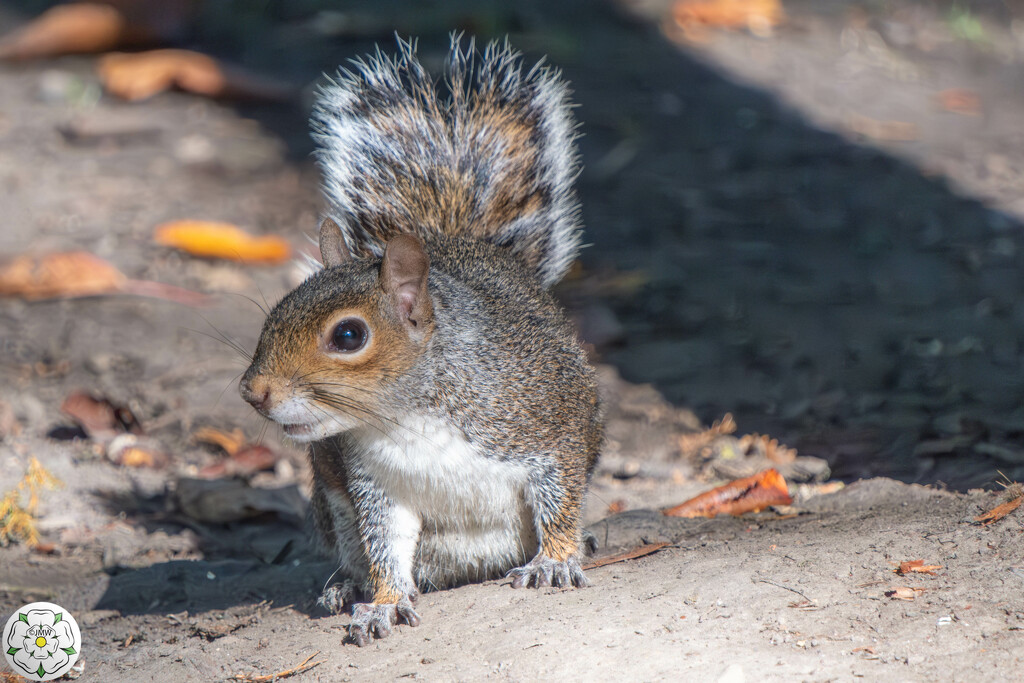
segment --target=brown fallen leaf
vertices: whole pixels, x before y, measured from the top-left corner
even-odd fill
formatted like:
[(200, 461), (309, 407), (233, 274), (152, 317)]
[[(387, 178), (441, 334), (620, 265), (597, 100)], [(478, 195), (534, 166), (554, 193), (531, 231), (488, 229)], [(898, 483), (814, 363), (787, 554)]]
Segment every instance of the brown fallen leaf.
[(127, 23), (125, 18), (119, 10), (107, 4), (91, 3), (78, 3), (52, 7), (30, 23), (0, 39), (0, 59), (23, 60), (69, 54), (95, 53), (112, 49), (118, 45), (124, 33)]
[(286, 101), (293, 95), (292, 89), (283, 84), (233, 68), (229, 68), (210, 56), (193, 51), (176, 49), (164, 49), (137, 53), (111, 53), (101, 58), (97, 67), (102, 84), (109, 93), (126, 100), (137, 101), (174, 88), (209, 97), (253, 100)]
[(112, 265), (87, 252), (56, 252), (38, 256), (22, 255), (16, 257), (0, 270), (0, 296), (16, 296), (30, 300), (90, 296), (121, 291), (128, 279)]
[(925, 588), (909, 587), (900, 586), (891, 590), (885, 591), (884, 596), (894, 599), (909, 601), (914, 600), (917, 596), (917, 594), (925, 591)]
[(944, 568), (939, 565), (924, 565), (922, 559), (901, 562), (894, 572), (900, 575), (906, 575), (912, 573), (919, 573), (935, 575), (935, 571)]
[(280, 458), (279, 454), (263, 445), (247, 445), (232, 453), (229, 458), (203, 468), (198, 473), (200, 477), (209, 479), (227, 476), (246, 475), (253, 474), (260, 471), (272, 470)]
[(54, 252), (35, 255), (24, 254), (16, 256), (0, 267), (0, 296), (16, 297), (28, 300), (87, 297), (109, 294), (127, 294), (157, 298), (193, 306), (205, 304), (208, 300), (205, 295), (162, 283), (129, 279), (111, 264), (87, 252)]
[(1024, 494), (1014, 499), (1003, 503), (980, 515), (974, 518), (974, 521), (982, 524), (986, 526), (990, 525), (1002, 519), (1014, 511), (1024, 503)]
[(719, 514), (739, 515), (751, 511), (757, 511), (772, 505), (792, 503), (785, 480), (776, 469), (768, 469), (750, 477), (736, 480), (701, 494), (677, 506), (663, 511), (663, 515), (678, 517), (714, 517)]
[(44, 12), (24, 26), (0, 38), (0, 59), (19, 60), (53, 57), (68, 54), (89, 54), (107, 51), (122, 46), (136, 48), (149, 45), (181, 40), (194, 20), (199, 3), (192, 0), (105, 0), (101, 2), (75, 2), (65, 3)]
[(60, 410), (77, 422), (91, 439), (100, 441), (110, 439), (121, 433), (141, 434), (143, 430), (138, 420), (127, 406), (116, 404), (104, 397), (97, 398), (85, 391), (79, 390), (68, 395), (62, 403)]
[(274, 235), (254, 236), (232, 224), (212, 221), (183, 220), (162, 224), (156, 228), (154, 238), (160, 244), (181, 249), (193, 255), (204, 257), (227, 259), (247, 263), (280, 263), (287, 260), (292, 253), (287, 241)]
[(626, 501), (618, 499), (613, 501), (608, 505), (607, 510), (607, 514), (617, 514), (622, 512), (626, 510), (627, 506)]
[(896, 142), (914, 141), (920, 137), (917, 127), (915, 123), (892, 120), (879, 120), (860, 115), (851, 115), (847, 120), (848, 129), (867, 138), (879, 141)]
[(762, 455), (772, 462), (781, 464), (792, 463), (796, 458), (797, 450), (781, 444), (777, 439), (755, 433), (740, 437), (739, 442), (740, 448), (748, 455)]
[(980, 98), (977, 93), (971, 90), (959, 88), (952, 88), (941, 91), (936, 95), (936, 99), (940, 107), (947, 111), (967, 116), (977, 116), (981, 114), (981, 103)]
[(582, 569), (587, 570), (642, 557), (658, 552), (671, 544), (667, 542), (658, 542), (637, 547), (632, 550), (607, 557), (598, 559), (584, 565)]
[(677, 438), (678, 446), (682, 457), (690, 459), (698, 457), (707, 446), (718, 437), (732, 434), (736, 430), (737, 426), (731, 413), (726, 413), (721, 420), (715, 421), (710, 428), (700, 432), (683, 434)]
[(678, 0), (673, 6), (670, 12), (673, 28), (682, 33), (680, 37), (695, 42), (702, 42), (708, 39), (709, 30), (717, 28), (730, 29), (745, 28), (757, 36), (766, 37), (771, 35), (773, 29), (782, 22), (784, 15), (780, 0)]

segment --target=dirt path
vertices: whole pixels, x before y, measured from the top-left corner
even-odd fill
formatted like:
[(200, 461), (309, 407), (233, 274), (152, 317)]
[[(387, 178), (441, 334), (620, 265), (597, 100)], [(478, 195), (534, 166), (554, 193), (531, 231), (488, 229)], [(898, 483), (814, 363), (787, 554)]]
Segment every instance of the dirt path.
[[(218, 335), (252, 349), (266, 301), (274, 302), (301, 277), (293, 266), (257, 268), (187, 258), (151, 242), (153, 226), (182, 217), (225, 220), (302, 245), (320, 207), (300, 106), (233, 108), (176, 92), (129, 106), (100, 95), (91, 58), (0, 67), (0, 254), (85, 248), (131, 276), (214, 294), (204, 309), (138, 297), (99, 297), (60, 302), (0, 301), (0, 396), (19, 426), (0, 434), (0, 494), (16, 486), (33, 455), (66, 485), (41, 497), (38, 526), (53, 555), (14, 545), (0, 548), (0, 614), (41, 598), (71, 609), (84, 628), (82, 681), (204, 681), (287, 670), (317, 651), (321, 664), (294, 680), (474, 679), (783, 680), (1015, 680), (1024, 656), (1024, 558), (1020, 512), (988, 528), (970, 521), (999, 502), (996, 480), (1024, 478), (1020, 292), (1024, 105), (1020, 32), (995, 2), (976, 7), (984, 41), (936, 4), (891, 3), (868, 12), (845, 2), (785, 4), (791, 20), (766, 39), (739, 32), (694, 45), (674, 46), (650, 23), (607, 5), (571, 3), (498, 11), (473, 4), (405, 16), (402, 31), (423, 36), (422, 51), (434, 59), (450, 26), (488, 27), (564, 68), (574, 85), (585, 132), (580, 186), (589, 238), (582, 275), (560, 289), (601, 361), (614, 363), (631, 385), (601, 370), (611, 409), (610, 440), (586, 512), (605, 554), (663, 540), (672, 546), (640, 559), (593, 569), (588, 590), (512, 591), (505, 580), (422, 596), (422, 624), (363, 650), (342, 644), (347, 617), (321, 617), (312, 602), (334, 568), (310, 549), (301, 523), (308, 472), (302, 454), (269, 429), (262, 438), (283, 459), (229, 499), (255, 493), (267, 513), (223, 524), (199, 518), (189, 503), (196, 473), (220, 457), (191, 437), (203, 425), (259, 437), (264, 427), (237, 396), (233, 380), (245, 363)], [(737, 519), (668, 520), (656, 512), (753, 463), (687, 449), (683, 438), (728, 412), (735, 413), (741, 434), (760, 430), (799, 450), (806, 477), (854, 479), (882, 475), (929, 484), (943, 481), (960, 494), (876, 477), (824, 496), (801, 487), (794, 508)], [(156, 469), (119, 467), (95, 441), (51, 439), (65, 397), (79, 387), (129, 407), (171, 462)], [(266, 46), (247, 61), (299, 84), (388, 36), (325, 37), (307, 17), (263, 17), (245, 39)], [(978, 115), (958, 114), (935, 105), (939, 92), (966, 89), (980, 101)], [(935, 575), (895, 575), (901, 561), (940, 565)], [(223, 51), (240, 61), (247, 54), (241, 38)], [(0, 11), (0, 32), (19, 19)], [(910, 600), (886, 596), (902, 586)]]

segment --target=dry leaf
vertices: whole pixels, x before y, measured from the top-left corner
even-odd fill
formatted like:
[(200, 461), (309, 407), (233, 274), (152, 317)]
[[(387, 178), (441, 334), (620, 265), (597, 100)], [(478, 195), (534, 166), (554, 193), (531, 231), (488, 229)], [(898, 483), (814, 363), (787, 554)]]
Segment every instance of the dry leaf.
[(170, 459), (162, 450), (159, 444), (151, 439), (141, 438), (134, 434), (121, 434), (110, 441), (105, 452), (109, 460), (121, 466), (136, 468), (162, 468), (169, 464)]
[(8, 296), (31, 300), (84, 297), (120, 293), (159, 298), (188, 305), (203, 305), (209, 299), (204, 295), (161, 283), (129, 279), (111, 264), (87, 252), (56, 252), (37, 255), (21, 254), (0, 267), (0, 296)]
[(673, 5), (670, 15), (676, 29), (681, 32), (681, 37), (696, 42), (707, 40), (709, 29), (720, 28), (730, 29), (747, 28), (751, 33), (763, 37), (771, 35), (773, 29), (782, 22), (784, 15), (780, 0), (679, 0)]
[(130, 447), (121, 452), (114, 462), (123, 466), (135, 468), (159, 468), (164, 466), (168, 463), (166, 457), (161, 452), (135, 447)]
[(227, 476), (248, 475), (261, 471), (272, 470), (280, 459), (280, 455), (265, 446), (259, 445), (248, 445), (233, 453), (229, 458), (217, 463), (202, 468), (199, 472), (200, 478), (211, 479)]
[(229, 69), (210, 56), (188, 50), (165, 49), (138, 53), (113, 53), (106, 55), (99, 61), (98, 68), (100, 79), (107, 91), (116, 96), (131, 101), (141, 100), (170, 89), (175, 88), (209, 97), (283, 101), (291, 98), (292, 90), (284, 84), (252, 75), (237, 69)]
[(21, 255), (6, 264), (0, 271), (0, 296), (15, 296), (30, 300), (92, 296), (121, 291), (127, 281), (126, 277), (112, 265), (87, 252), (57, 252), (37, 256)]
[(935, 571), (944, 568), (938, 565), (924, 565), (922, 560), (917, 560), (901, 562), (899, 566), (894, 571), (900, 575), (905, 575), (911, 573), (923, 573), (935, 576)]
[(710, 428), (700, 432), (680, 435), (677, 441), (681, 456), (685, 458), (695, 458), (700, 455), (702, 450), (718, 437), (733, 433), (738, 428), (731, 413), (726, 413), (721, 420), (714, 422)]
[(678, 517), (714, 517), (719, 514), (739, 515), (751, 511), (757, 511), (772, 505), (792, 503), (784, 478), (774, 469), (768, 469), (750, 477), (739, 479), (699, 495), (677, 506), (663, 511), (663, 515)]
[(977, 93), (967, 89), (953, 88), (944, 90), (938, 93), (936, 98), (940, 107), (947, 111), (968, 116), (978, 116), (981, 112), (981, 102)]
[(920, 138), (917, 126), (913, 123), (893, 120), (878, 120), (859, 115), (851, 115), (847, 121), (847, 127), (852, 131), (873, 140), (882, 141), (898, 142), (913, 141)]
[(610, 502), (607, 508), (607, 514), (611, 515), (620, 513), (626, 510), (627, 506), (626, 501), (620, 499)]
[(70, 54), (95, 53), (111, 49), (118, 45), (126, 27), (126, 21), (121, 12), (107, 4), (78, 3), (57, 6), (46, 11), (30, 23), (0, 39), (0, 59), (21, 60)]
[(248, 263), (279, 263), (287, 260), (292, 255), (288, 243), (280, 237), (270, 235), (258, 237), (252, 235), (229, 223), (206, 221), (183, 220), (162, 224), (155, 229), (155, 240), (162, 245), (178, 248), (197, 256), (226, 259)]
[(919, 592), (924, 592), (925, 588), (907, 587), (902, 586), (885, 592), (885, 596), (895, 599), (909, 601), (914, 600)]
[(748, 455), (762, 455), (770, 461), (781, 464), (792, 463), (796, 458), (797, 450), (780, 444), (778, 440), (765, 435), (755, 433), (743, 436), (739, 440), (740, 448)]
[(141, 425), (128, 407), (114, 403), (106, 398), (97, 398), (84, 391), (75, 391), (68, 395), (63, 402), (60, 409), (79, 424), (92, 440), (105, 440), (125, 432), (136, 434), (142, 434)]
[(245, 445), (246, 440), (241, 429), (236, 428), (229, 433), (210, 427), (202, 427), (193, 434), (193, 439), (198, 442), (212, 444), (218, 446), (230, 456), (238, 452)]
[(1014, 499), (1003, 503), (975, 518), (974, 521), (987, 526), (1001, 520), (1019, 507), (1024, 503), (1024, 495), (1021, 495)]

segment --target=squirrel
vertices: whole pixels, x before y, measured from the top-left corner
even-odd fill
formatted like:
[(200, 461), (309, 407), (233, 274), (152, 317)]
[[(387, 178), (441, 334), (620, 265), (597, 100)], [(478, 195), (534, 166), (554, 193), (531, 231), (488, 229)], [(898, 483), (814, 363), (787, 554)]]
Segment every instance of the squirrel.
[[(267, 316), (251, 363), (239, 384), (242, 397), (295, 441), (308, 443), (312, 474), (312, 516), (327, 549), (333, 554), (346, 581), (328, 587), (318, 601), (334, 614), (351, 608), (350, 639), (360, 646), (389, 634), (396, 623), (420, 624), (413, 604), (420, 591), (509, 576), (513, 587), (579, 587), (590, 585), (579, 564), (593, 538), (581, 530), (581, 508), (603, 439), (596, 379), (575, 332), (548, 289), (563, 277), (578, 251), (582, 231), (573, 183), (579, 169), (568, 86), (557, 70), (540, 64), (524, 71), (520, 53), (493, 42), (480, 54), (453, 37), (446, 74), (447, 94), (441, 93), (416, 56), (415, 43), (401, 41), (394, 59), (378, 54), (355, 62), (320, 90), (311, 121), (328, 209), (320, 224), (319, 243), (323, 266), (277, 304)], [(352, 603), (360, 590), (370, 600)]]

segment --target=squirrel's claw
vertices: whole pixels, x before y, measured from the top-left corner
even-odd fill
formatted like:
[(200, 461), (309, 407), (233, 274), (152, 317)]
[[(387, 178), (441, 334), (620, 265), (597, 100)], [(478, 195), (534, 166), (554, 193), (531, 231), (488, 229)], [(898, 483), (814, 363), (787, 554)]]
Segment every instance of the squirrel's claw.
[(332, 614), (341, 614), (347, 605), (352, 605), (357, 594), (357, 587), (355, 582), (349, 579), (347, 579), (339, 583), (334, 584), (325, 589), (317, 601), (317, 605), (322, 607)]
[(507, 577), (512, 578), (512, 588), (531, 587), (541, 588), (551, 586), (562, 588), (581, 587), (589, 586), (590, 582), (586, 577), (576, 557), (571, 557), (564, 562), (559, 562), (539, 553), (535, 558), (525, 565), (508, 572)]
[(384, 638), (390, 635), (392, 631), (392, 626), (398, 623), (400, 619), (407, 624), (414, 627), (420, 625), (420, 618), (413, 608), (411, 599), (407, 596), (403, 598), (396, 604), (364, 603), (353, 605), (352, 612), (353, 617), (349, 627), (349, 637), (357, 645), (362, 647), (370, 643), (375, 638)]

